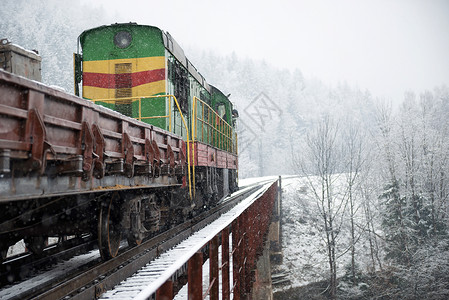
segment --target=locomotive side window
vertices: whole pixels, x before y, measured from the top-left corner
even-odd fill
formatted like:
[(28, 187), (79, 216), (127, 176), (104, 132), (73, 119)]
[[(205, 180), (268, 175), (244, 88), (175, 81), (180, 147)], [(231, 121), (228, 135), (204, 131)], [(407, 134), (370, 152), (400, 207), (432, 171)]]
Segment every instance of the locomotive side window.
[(226, 121), (227, 121), (226, 118), (226, 108), (224, 104), (220, 104), (218, 107), (217, 111), (219, 116)]
[(176, 61), (172, 61), (174, 62), (169, 63), (169, 73), (174, 86), (174, 95), (177, 99), (183, 113), (188, 113), (188, 99), (190, 90), (189, 87), (189, 83), (187, 70), (186, 70)]
[(131, 34), (129, 32), (125, 31), (121, 31), (117, 33), (116, 33), (114, 37), (114, 44), (118, 47), (122, 49), (126, 48), (131, 44), (132, 38)]
[(201, 91), (200, 94), (200, 99), (202, 100), (209, 105), (211, 105), (211, 101), (210, 94), (204, 91)]

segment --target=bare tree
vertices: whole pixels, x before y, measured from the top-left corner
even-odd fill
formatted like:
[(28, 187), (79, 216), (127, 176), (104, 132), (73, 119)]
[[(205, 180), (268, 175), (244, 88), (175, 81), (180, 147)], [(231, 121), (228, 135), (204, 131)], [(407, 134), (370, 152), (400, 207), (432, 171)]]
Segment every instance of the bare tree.
[(347, 198), (349, 207), (350, 235), (351, 263), (351, 275), (353, 284), (356, 284), (356, 266), (355, 255), (356, 233), (355, 218), (359, 207), (356, 203), (356, 195), (355, 195), (359, 188), (362, 169), (365, 161), (364, 144), (364, 135), (363, 137), (361, 126), (356, 124), (352, 121), (348, 121), (346, 125), (343, 135), (342, 151), (343, 155), (344, 169), (346, 177)]
[(336, 242), (341, 224), (341, 215), (344, 209), (344, 202), (337, 198), (336, 183), (340, 166), (340, 148), (338, 144), (338, 126), (329, 116), (325, 116), (321, 122), (308, 134), (304, 151), (301, 154), (301, 158), (296, 158), (297, 166), (308, 180), (310, 187), (313, 192), (321, 218), (323, 222), (325, 243), (326, 243), (330, 275), (329, 293), (332, 299), (336, 299), (337, 287), (337, 267)]
[(365, 229), (370, 249), (371, 269), (372, 274), (376, 271), (376, 264), (378, 265), (380, 270), (382, 270), (382, 261), (380, 257), (380, 248), (378, 235), (376, 232), (375, 219), (379, 217), (375, 212), (375, 205), (372, 204), (373, 200), (373, 196), (375, 193), (376, 188), (372, 188), (366, 179), (363, 183), (360, 189), (362, 196), (363, 200), (362, 205), (363, 203), (364, 214), (366, 225)]

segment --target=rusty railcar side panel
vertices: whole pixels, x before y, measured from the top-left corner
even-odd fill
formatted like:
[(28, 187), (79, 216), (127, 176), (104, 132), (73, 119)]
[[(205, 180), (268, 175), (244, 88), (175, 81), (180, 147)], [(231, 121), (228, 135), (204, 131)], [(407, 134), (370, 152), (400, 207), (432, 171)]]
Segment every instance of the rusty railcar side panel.
[(168, 132), (125, 116), (75, 96), (0, 70), (0, 202), (21, 199), (69, 194), (116, 188), (118, 186), (125, 188), (176, 185), (181, 184), (185, 169), (185, 146), (181, 138)]
[(233, 170), (237, 169), (238, 165), (238, 156), (225, 151), (200, 142), (194, 142), (194, 148), (191, 148), (192, 162), (194, 162), (195, 166), (201, 166), (222, 168), (233, 169)]
[(220, 168), (226, 168), (227, 166), (227, 153), (224, 151), (217, 149), (217, 167)]
[(227, 168), (230, 169), (236, 170), (238, 167), (238, 157), (236, 155), (228, 153), (226, 153), (227, 157)]

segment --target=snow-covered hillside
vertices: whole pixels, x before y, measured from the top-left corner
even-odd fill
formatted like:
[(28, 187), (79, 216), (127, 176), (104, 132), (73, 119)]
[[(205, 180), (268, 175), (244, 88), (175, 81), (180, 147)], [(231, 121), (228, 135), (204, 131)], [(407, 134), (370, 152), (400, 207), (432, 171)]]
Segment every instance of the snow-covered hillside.
[[(329, 279), (329, 263), (325, 238), (323, 219), (320, 215), (317, 203), (309, 186), (309, 181), (303, 177), (284, 177), (282, 181), (283, 192), (282, 207), (282, 232), (283, 262), (280, 266), (276, 266), (276, 271), (287, 272), (291, 284), (275, 288), (279, 290), (285, 290), (295, 287), (303, 286), (312, 283)], [(345, 275), (345, 266), (351, 262), (349, 221), (343, 215), (342, 226), (338, 229), (339, 235), (336, 246), (337, 264), (337, 273), (339, 277)], [(356, 262), (364, 272), (369, 266), (369, 261), (365, 261), (370, 255), (369, 243), (364, 239), (363, 234), (359, 233), (356, 248)], [(359, 225), (363, 224), (363, 209), (357, 209), (356, 220)], [(357, 207), (361, 207), (361, 203), (357, 203)]]

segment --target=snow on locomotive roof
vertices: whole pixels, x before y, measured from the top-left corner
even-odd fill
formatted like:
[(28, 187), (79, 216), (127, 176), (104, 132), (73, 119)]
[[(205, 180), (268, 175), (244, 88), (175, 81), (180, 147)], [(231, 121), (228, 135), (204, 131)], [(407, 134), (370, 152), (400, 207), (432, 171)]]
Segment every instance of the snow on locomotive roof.
[(209, 93), (212, 92), (209, 85), (204, 78), (190, 62), (185, 55), (183, 49), (179, 45), (168, 32), (162, 31), (164, 43), (165, 48), (171, 53), (172, 53), (175, 57), (188, 71)]

